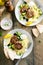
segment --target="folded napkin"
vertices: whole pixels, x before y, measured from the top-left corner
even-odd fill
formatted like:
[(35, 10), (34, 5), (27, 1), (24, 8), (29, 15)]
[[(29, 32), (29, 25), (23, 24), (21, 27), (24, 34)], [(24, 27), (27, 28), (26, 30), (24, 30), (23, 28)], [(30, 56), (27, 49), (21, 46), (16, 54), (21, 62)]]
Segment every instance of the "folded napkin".
[(36, 37), (40, 36), (38, 35), (42, 33), (43, 33), (43, 24), (37, 24), (35, 29), (34, 27), (32, 30), (33, 35)]

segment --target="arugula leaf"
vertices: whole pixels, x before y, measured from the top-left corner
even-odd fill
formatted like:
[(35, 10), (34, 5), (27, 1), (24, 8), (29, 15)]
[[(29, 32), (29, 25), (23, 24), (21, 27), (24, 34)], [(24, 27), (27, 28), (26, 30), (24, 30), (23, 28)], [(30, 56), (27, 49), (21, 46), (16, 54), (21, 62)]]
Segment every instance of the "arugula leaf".
[(15, 34), (18, 38), (18, 40), (22, 40), (20, 37), (22, 33), (18, 32), (14, 33), (14, 36)]
[(14, 44), (10, 43), (7, 45), (10, 49), (14, 50)]

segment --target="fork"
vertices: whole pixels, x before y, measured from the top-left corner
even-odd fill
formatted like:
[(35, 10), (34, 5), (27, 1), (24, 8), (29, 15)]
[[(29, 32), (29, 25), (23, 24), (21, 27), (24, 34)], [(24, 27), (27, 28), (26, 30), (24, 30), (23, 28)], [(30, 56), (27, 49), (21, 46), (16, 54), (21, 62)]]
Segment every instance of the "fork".
[(15, 65), (19, 65), (20, 61), (21, 61), (24, 54), (22, 54), (22, 55)]

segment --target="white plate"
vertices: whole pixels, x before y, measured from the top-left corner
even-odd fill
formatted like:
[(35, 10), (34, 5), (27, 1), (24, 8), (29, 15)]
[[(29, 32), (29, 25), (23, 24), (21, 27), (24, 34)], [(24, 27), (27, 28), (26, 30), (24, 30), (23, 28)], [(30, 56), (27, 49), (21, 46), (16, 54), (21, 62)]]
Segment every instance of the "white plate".
[[(7, 34), (13, 34), (17, 31), (27, 35), (31, 43), (30, 47), (28, 49), (25, 53), (22, 58), (24, 58), (28, 56), (31, 52), (33, 48), (33, 41), (31, 36), (27, 31), (20, 29), (15, 29), (11, 31)], [(15, 59), (18, 59), (22, 56), (15, 55)], [(4, 47), (6, 44), (7, 39), (4, 39)]]
[[(20, 18), (20, 11), (19, 13), (20, 9), (19, 11), (19, 5), (20, 5), (24, 2), (21, 0), (19, 0), (15, 8), (15, 15), (17, 19), (21, 24), (26, 26), (26, 21), (24, 20), (20, 20), (19, 16)], [(30, 25), (28, 26), (33, 26), (39, 23), (40, 23), (43, 18), (43, 16), (42, 14), (39, 18)], [(33, 7), (34, 3), (33, 1), (32, 1), (30, 1), (30, 5), (32, 5)], [(38, 6), (37, 3), (36, 5)], [(43, 11), (43, 8), (42, 9)]]

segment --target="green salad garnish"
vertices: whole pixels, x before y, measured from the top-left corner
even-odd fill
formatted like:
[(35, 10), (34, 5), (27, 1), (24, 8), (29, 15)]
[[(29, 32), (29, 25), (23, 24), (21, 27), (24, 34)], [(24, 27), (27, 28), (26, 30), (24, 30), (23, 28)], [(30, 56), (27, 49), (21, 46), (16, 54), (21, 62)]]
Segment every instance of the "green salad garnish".
[(7, 45), (10, 49), (14, 50), (14, 44), (10, 43)]
[(14, 36), (15, 34), (18, 38), (18, 40), (22, 40), (20, 37), (22, 33), (18, 32), (14, 33)]

